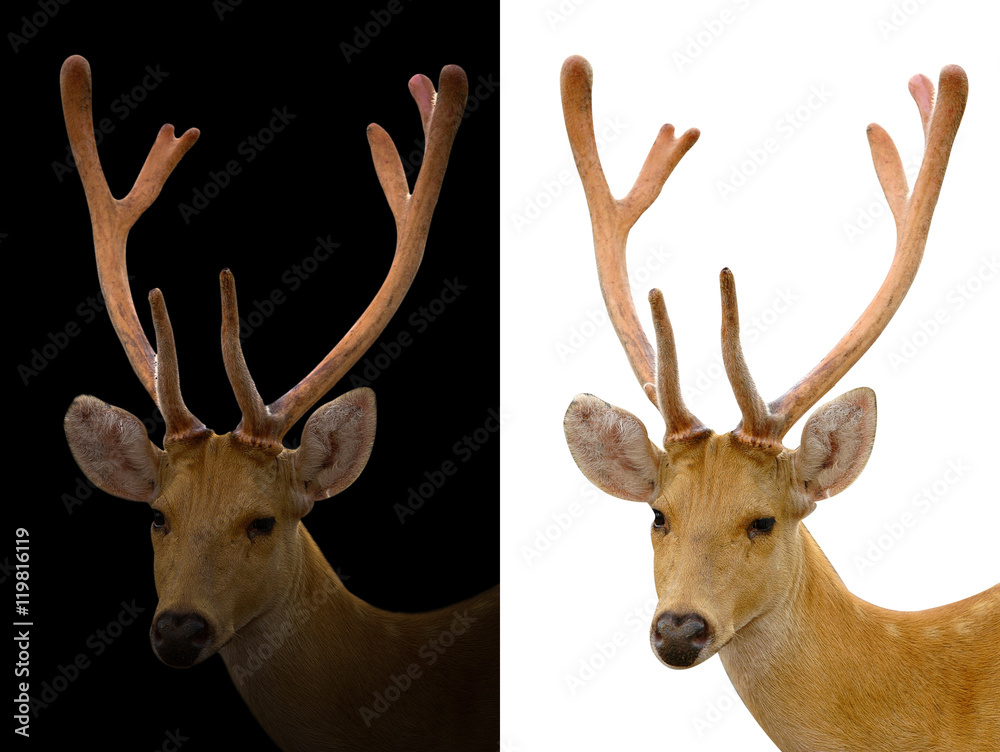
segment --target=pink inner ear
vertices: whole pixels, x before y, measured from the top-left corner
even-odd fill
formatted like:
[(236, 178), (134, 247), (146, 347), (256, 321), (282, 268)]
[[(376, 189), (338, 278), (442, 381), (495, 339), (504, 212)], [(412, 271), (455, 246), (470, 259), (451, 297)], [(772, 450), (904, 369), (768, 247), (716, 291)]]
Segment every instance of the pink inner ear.
[(833, 496), (846, 488), (860, 475), (868, 460), (873, 446), (876, 424), (876, 406), (874, 392), (867, 388), (858, 388), (843, 395), (817, 409), (807, 422), (802, 434), (802, 443), (797, 451), (796, 464), (799, 478), (803, 485), (802, 489), (809, 500), (813, 502)]
[(590, 481), (608, 494), (627, 500), (649, 502), (655, 491), (661, 453), (649, 440), (646, 429), (638, 418), (627, 411), (609, 404), (591, 395), (582, 394), (576, 397), (567, 411), (564, 421), (564, 430), (571, 453), (579, 468)]

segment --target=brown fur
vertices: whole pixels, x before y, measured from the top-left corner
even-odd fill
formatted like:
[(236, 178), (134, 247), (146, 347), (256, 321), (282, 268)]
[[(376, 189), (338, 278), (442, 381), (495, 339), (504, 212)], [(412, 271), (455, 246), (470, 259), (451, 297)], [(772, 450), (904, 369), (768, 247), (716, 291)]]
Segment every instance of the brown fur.
[[(164, 517), (163, 530), (152, 529), (155, 580), (159, 602), (153, 624), (166, 612), (199, 614), (214, 632), (197, 657), (196, 664), (219, 652), (238, 690), (265, 730), (285, 750), (387, 750), (494, 749), (499, 733), (499, 586), (444, 609), (418, 614), (389, 613), (369, 605), (346, 590), (300, 521), (315, 500), (350, 485), (363, 466), (371, 446), (364, 411), (375, 406), (366, 390), (356, 390), (318, 409), (304, 429), (302, 448), (294, 450), (252, 446), (229, 434), (220, 437), (210, 432), (153, 451), (144, 430), (121, 432), (125, 412), (90, 397), (79, 398), (66, 416), (67, 434), (79, 465), (97, 485), (113, 493), (138, 487), (133, 499), (147, 501)], [(249, 538), (248, 527), (256, 518), (276, 518), (271, 533)], [(132, 462), (115, 464), (107, 453), (131, 456)], [(391, 700), (383, 707), (378, 704), (378, 694)]]
[[(994, 750), (1000, 730), (1000, 585), (960, 602), (920, 612), (893, 612), (867, 603), (850, 594), (801, 521), (817, 503), (847, 487), (864, 468), (874, 439), (875, 403), (871, 390), (857, 389), (817, 409), (806, 424), (800, 449), (753, 446), (731, 435), (710, 434), (666, 445), (651, 506), (662, 515), (664, 526), (651, 528), (658, 604), (652, 624), (662, 613), (699, 614), (713, 629), (693, 666), (719, 653), (732, 682), (759, 724), (783, 752), (941, 752)], [(772, 532), (751, 537), (747, 528), (755, 519), (774, 517)], [(578, 421), (567, 419), (567, 438), (572, 448), (578, 442)], [(615, 426), (613, 415), (607, 415), (593, 425)], [(632, 432), (641, 450), (645, 430)], [(605, 475), (637, 473), (625, 467)], [(620, 409), (603, 402), (605, 410), (615, 415)], [(581, 468), (593, 480), (593, 467)]]

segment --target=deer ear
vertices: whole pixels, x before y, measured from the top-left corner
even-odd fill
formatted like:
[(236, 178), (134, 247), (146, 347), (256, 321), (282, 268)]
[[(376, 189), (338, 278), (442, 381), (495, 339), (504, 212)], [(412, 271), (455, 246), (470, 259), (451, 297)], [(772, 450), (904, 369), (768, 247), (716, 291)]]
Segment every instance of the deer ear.
[(306, 500), (303, 515), (311, 509), (313, 502), (335, 495), (350, 486), (359, 475), (368, 461), (373, 446), (376, 424), (375, 394), (370, 388), (357, 388), (322, 406), (311, 415), (303, 430), (302, 444), (295, 454), (294, 463), (296, 478)]
[(567, 411), (564, 420), (564, 430), (572, 456), (585, 476), (600, 489), (611, 495), (627, 500), (649, 502), (654, 501), (660, 462), (663, 452), (649, 440), (646, 428), (637, 417), (590, 394), (581, 394), (576, 396)]
[(798, 490), (803, 496), (808, 511), (812, 511), (816, 501), (833, 496), (846, 488), (860, 475), (866, 464), (873, 446), (876, 426), (876, 403), (874, 391), (863, 386), (848, 392), (818, 408), (809, 418), (803, 430), (801, 445), (795, 452), (794, 461)]
[(120, 498), (151, 503), (156, 500), (156, 489), (160, 460), (165, 453), (151, 442), (141, 421), (132, 414), (89, 395), (81, 395), (74, 400), (64, 417), (64, 428), (71, 451), (79, 467), (92, 483), (104, 491)]

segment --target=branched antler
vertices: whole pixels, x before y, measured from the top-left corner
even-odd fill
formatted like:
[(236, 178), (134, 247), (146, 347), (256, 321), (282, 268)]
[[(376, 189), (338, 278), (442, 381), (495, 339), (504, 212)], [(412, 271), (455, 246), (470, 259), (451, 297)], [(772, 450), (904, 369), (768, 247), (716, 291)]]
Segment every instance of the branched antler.
[[(914, 280), (925, 248), (932, 215), (939, 196), (950, 154), (964, 111), (968, 93), (968, 80), (960, 66), (950, 65), (941, 70), (938, 98), (935, 104), (933, 85), (927, 77), (919, 74), (910, 79), (909, 90), (917, 105), (925, 136), (924, 155), (912, 195), (909, 191), (901, 159), (893, 142), (885, 130), (876, 124), (868, 125), (868, 137), (875, 169), (895, 220), (897, 235), (895, 254), (887, 276), (873, 299), (857, 321), (817, 366), (785, 394), (770, 403), (762, 416), (760, 408), (763, 404), (745, 366), (737, 334), (728, 336), (725, 322), (723, 328), (723, 349), (727, 373), (740, 402), (744, 422), (735, 430), (738, 437), (751, 443), (778, 445), (791, 426), (842, 378), (878, 338), (896, 312)], [(736, 316), (735, 286), (724, 270), (722, 279), (724, 321), (733, 322)]]
[[(153, 351), (138, 319), (128, 281), (126, 263), (126, 240), (132, 226), (157, 197), (169, 175), (201, 134), (194, 127), (175, 139), (173, 126), (168, 124), (162, 127), (130, 192), (120, 201), (111, 195), (98, 155), (93, 124), (91, 68), (83, 57), (74, 55), (65, 61), (60, 71), (60, 85), (65, 122), (74, 158), (84, 186), (91, 218), (99, 278), (110, 319), (135, 373), (164, 416), (166, 423), (166, 441), (180, 440), (209, 430), (184, 405), (177, 380), (177, 365), (172, 333), (159, 290), (154, 290), (151, 296), (159, 353)], [(166, 380), (169, 386), (165, 389), (161, 380)]]
[[(722, 347), (724, 364), (744, 419), (734, 431), (737, 438), (752, 444), (779, 447), (789, 428), (857, 362), (886, 327), (909, 289), (921, 261), (932, 215), (967, 99), (968, 85), (963, 69), (949, 65), (941, 71), (938, 102), (934, 101), (934, 86), (923, 74), (912, 77), (908, 86), (917, 105), (925, 135), (925, 155), (911, 195), (900, 158), (891, 138), (879, 125), (869, 125), (868, 134), (875, 169), (895, 220), (897, 233), (896, 252), (887, 277), (864, 313), (830, 352), (813, 370), (781, 397), (768, 404), (760, 397), (745, 361), (740, 341), (737, 299), (733, 274), (725, 268), (720, 275), (723, 314)], [(673, 334), (660, 290), (649, 293), (657, 339), (657, 359), (637, 317), (628, 281), (625, 254), (627, 234), (640, 215), (652, 204), (675, 166), (700, 135), (694, 128), (675, 139), (673, 126), (664, 124), (630, 193), (620, 201), (610, 194), (597, 151), (591, 106), (592, 70), (586, 59), (576, 56), (566, 59), (561, 72), (562, 101), (569, 140), (588, 200), (601, 288), (611, 320), (635, 374), (649, 399), (657, 405), (667, 425), (665, 443), (687, 439), (708, 431), (685, 407), (681, 395)]]
[(577, 167), (582, 180), (590, 211), (601, 289), (611, 321), (641, 387), (652, 402), (657, 405), (667, 424), (667, 436), (676, 439), (708, 430), (685, 407), (681, 398), (672, 332), (661, 295), (656, 300), (650, 295), (659, 346), (658, 361), (638, 319), (628, 279), (625, 253), (628, 233), (638, 219), (657, 197), (670, 174), (684, 155), (698, 139), (700, 132), (692, 128), (676, 139), (673, 125), (662, 126), (634, 185), (624, 199), (618, 200), (611, 195), (598, 155), (592, 115), (592, 67), (583, 57), (573, 56), (564, 61), (561, 74), (562, 102), (567, 131)]
[(397, 236), (395, 255), (386, 279), (372, 301), (358, 320), (315, 369), (284, 395), (266, 406), (251, 380), (239, 343), (235, 291), (231, 274), (226, 270), (221, 277), (223, 304), (223, 350), (227, 372), (243, 413), (243, 419), (233, 435), (252, 444), (280, 446), (282, 437), (367, 351), (387, 325), (402, 301), (420, 265), (434, 209), (439, 195), (452, 145), (464, 112), (468, 86), (464, 71), (458, 66), (450, 65), (441, 70), (440, 91), (436, 92), (430, 79), (420, 74), (409, 81), (409, 89), (418, 107), (425, 136), (425, 154), (411, 195), (397, 150), (388, 134), (377, 124), (368, 125), (368, 138), (376, 171), (395, 221)]
[[(223, 312), (222, 344), (225, 367), (244, 418), (233, 435), (253, 445), (280, 448), (282, 437), (363, 355), (387, 325), (401, 303), (419, 267), (452, 146), (465, 109), (468, 86), (464, 70), (451, 64), (441, 71), (439, 93), (427, 77), (419, 74), (410, 79), (409, 89), (418, 107), (426, 143), (424, 156), (412, 195), (397, 151), (389, 135), (377, 124), (368, 125), (368, 135), (374, 166), (395, 221), (397, 236), (395, 255), (386, 279), (359, 319), (313, 371), (279, 399), (265, 406), (251, 378), (240, 344), (235, 282), (229, 269), (222, 271), (220, 279)], [(167, 430), (165, 442), (179, 441), (209, 430), (190, 413), (181, 397), (173, 335), (160, 290), (149, 293), (158, 345), (154, 353), (136, 314), (127, 277), (125, 251), (127, 232), (158, 195), (171, 171), (200, 135), (194, 128), (175, 139), (173, 126), (164, 124), (130, 193), (119, 201), (111, 195), (99, 161), (93, 127), (91, 70), (85, 58), (73, 56), (64, 62), (61, 72), (62, 101), (68, 134), (90, 208), (100, 281), (111, 320), (134, 371), (165, 417)]]

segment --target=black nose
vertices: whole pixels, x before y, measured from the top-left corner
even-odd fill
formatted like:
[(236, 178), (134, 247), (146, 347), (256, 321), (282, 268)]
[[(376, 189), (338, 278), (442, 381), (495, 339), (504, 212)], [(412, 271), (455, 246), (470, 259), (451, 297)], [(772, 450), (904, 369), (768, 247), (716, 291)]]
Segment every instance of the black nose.
[(651, 633), (651, 644), (661, 659), (670, 666), (681, 667), (691, 666), (696, 660), (701, 650), (706, 644), (710, 635), (710, 630), (703, 617), (696, 613), (678, 614), (671, 612), (664, 612), (655, 619)]
[(157, 617), (151, 629), (151, 640), (154, 651), (163, 662), (173, 667), (189, 667), (194, 663), (202, 649), (212, 636), (212, 631), (200, 614), (194, 613), (178, 613), (167, 611)]

